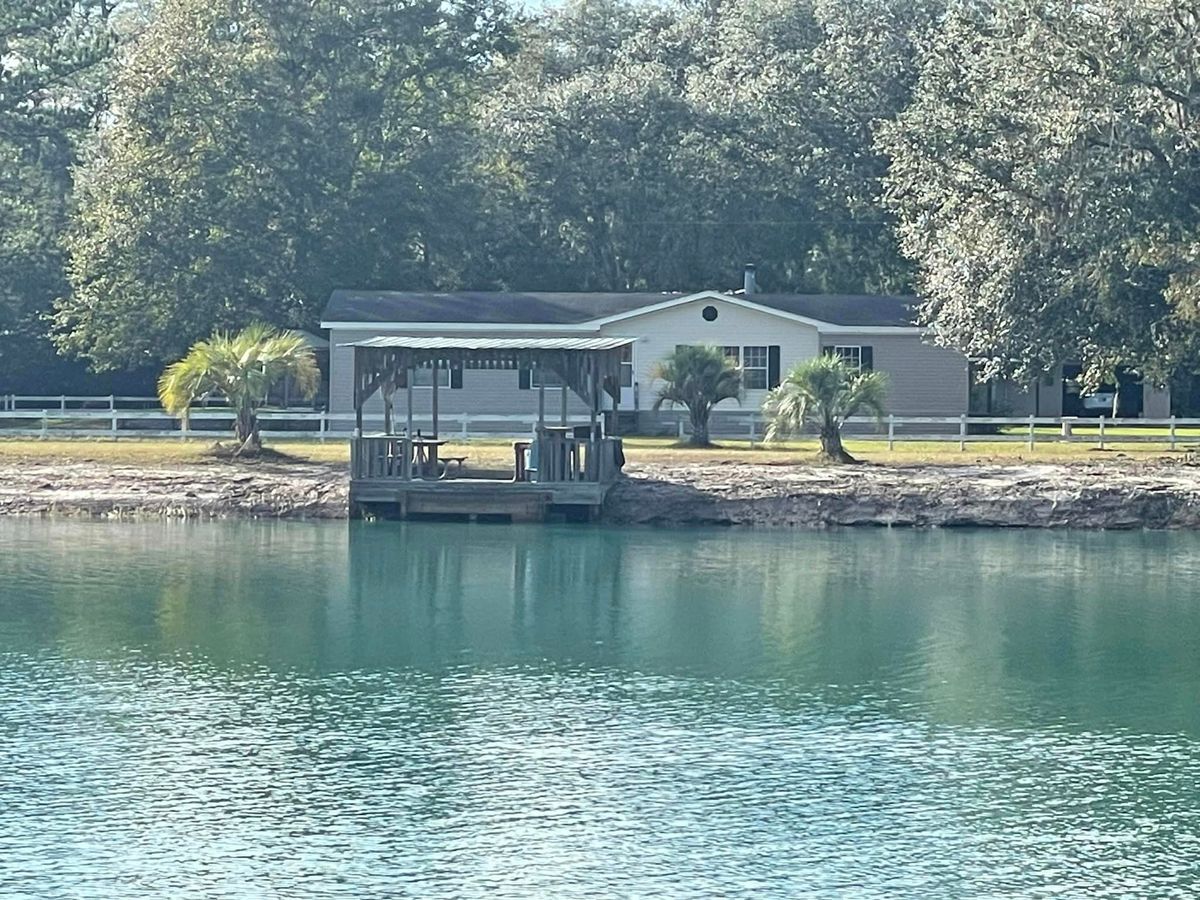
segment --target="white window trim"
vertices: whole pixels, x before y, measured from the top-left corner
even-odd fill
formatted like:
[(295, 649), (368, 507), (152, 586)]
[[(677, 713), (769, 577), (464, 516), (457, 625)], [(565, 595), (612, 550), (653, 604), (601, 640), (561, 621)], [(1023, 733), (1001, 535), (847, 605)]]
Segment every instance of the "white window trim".
[[(747, 370), (759, 371), (763, 372), (763, 387), (752, 387), (746, 386), (746, 390), (769, 390), (770, 380), (770, 345), (740, 345), (740, 364), (743, 374), (743, 382)], [(763, 351), (763, 365), (747, 366), (746, 361), (747, 355), (746, 351), (751, 348)]]
[[(864, 345), (833, 345), (833, 351), (835, 355), (849, 366), (853, 371), (862, 373), (862, 349)], [(841, 351), (854, 351), (858, 361), (856, 365), (850, 366), (849, 362)]]

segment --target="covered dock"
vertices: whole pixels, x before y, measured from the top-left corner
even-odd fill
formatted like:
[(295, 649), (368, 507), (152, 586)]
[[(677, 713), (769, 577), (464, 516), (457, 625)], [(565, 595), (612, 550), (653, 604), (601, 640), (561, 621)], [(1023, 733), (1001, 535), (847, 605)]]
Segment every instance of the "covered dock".
[[(614, 423), (620, 399), (620, 370), (623, 351), (634, 339), (614, 337), (491, 337), (386, 335), (344, 345), (353, 348), (355, 431), (352, 439), (350, 500), (353, 513), (405, 518), (420, 516), (502, 517), (511, 520), (539, 520), (552, 513), (591, 518), (598, 512), (609, 487), (618, 477), (624, 461), (620, 438), (604, 433), (604, 396), (610, 397)], [(511, 472), (475, 471), (468, 457), (446, 455), (439, 431), (438, 396), (442, 370), (449, 370), (451, 384), (466, 369), (529, 369), (538, 388), (538, 424), (527, 439), (514, 441)], [(413, 393), (418, 371), (429, 370), (432, 427), (428, 434), (413, 430)], [(384, 431), (376, 434), (363, 433), (363, 410), (368, 401), (379, 394), (382, 400)], [(567, 388), (581, 398), (589, 411), (589, 425), (567, 426)], [(558, 377), (563, 385), (559, 409), (546, 414), (546, 372)], [(403, 395), (403, 426), (397, 416), (396, 395)]]

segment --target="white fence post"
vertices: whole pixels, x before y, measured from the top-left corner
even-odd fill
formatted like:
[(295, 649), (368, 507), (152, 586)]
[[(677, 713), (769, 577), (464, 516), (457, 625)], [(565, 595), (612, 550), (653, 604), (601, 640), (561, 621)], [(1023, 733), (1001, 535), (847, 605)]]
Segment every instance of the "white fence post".
[(320, 414), (319, 425), (319, 440), (322, 444), (326, 441), (328, 428), (328, 414), (327, 410), (322, 410)]
[(1169, 442), (1170, 450), (1174, 451), (1176, 448), (1176, 416), (1172, 415), (1170, 418), (1169, 429)]
[(681, 442), (685, 436), (684, 427), (684, 423), (681, 417), (677, 422), (678, 438)]
[(60, 410), (66, 412), (66, 399), (65, 395), (60, 395)]
[(44, 440), (48, 437), (48, 410), (42, 410), (41, 421), (41, 439)]
[(1028, 432), (1028, 447), (1030, 451), (1033, 451), (1035, 446), (1035, 416), (1031, 414), (1029, 417)]
[(895, 418), (894, 414), (889, 414), (888, 419), (887, 442), (889, 451), (894, 450), (895, 430)]
[(464, 413), (462, 417), (461, 432), (461, 437), (464, 441), (468, 439), (469, 433), (469, 416)]
[(187, 440), (189, 436), (189, 429), (188, 418), (186, 412), (180, 419), (180, 434), (181, 440)]
[(1098, 429), (1098, 447), (1101, 451), (1105, 449), (1105, 418), (1102, 414), (1099, 418)]
[(749, 417), (749, 440), (751, 447), (755, 443), (756, 437), (756, 419), (753, 415)]
[(967, 423), (967, 415), (963, 413), (960, 417), (959, 440), (959, 446), (960, 452), (965, 451), (967, 438), (967, 432), (968, 428)]
[(110, 410), (111, 414), (111, 434), (114, 439), (117, 438), (119, 430), (119, 423), (118, 416), (114, 410)]

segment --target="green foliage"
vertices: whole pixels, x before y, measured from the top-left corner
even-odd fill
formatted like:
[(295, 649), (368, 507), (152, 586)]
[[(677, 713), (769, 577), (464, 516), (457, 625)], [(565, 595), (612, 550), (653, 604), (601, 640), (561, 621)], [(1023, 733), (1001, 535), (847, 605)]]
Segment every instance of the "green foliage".
[(843, 462), (854, 461), (841, 444), (841, 429), (847, 419), (866, 412), (880, 418), (884, 413), (887, 388), (887, 377), (881, 372), (861, 372), (850, 369), (837, 355), (823, 354), (815, 358), (799, 363), (791, 369), (781, 384), (770, 392), (763, 403), (763, 413), (767, 420), (766, 439), (772, 441), (799, 434), (806, 426), (816, 428), (820, 436), (823, 455), (834, 461)]
[(663, 382), (653, 407), (657, 411), (664, 405), (686, 407), (692, 424), (691, 444), (701, 446), (709, 445), (708, 424), (713, 406), (723, 401), (732, 399), (740, 401), (743, 392), (742, 373), (719, 347), (703, 345), (685, 345), (676, 348), (670, 356), (656, 364), (651, 379)]
[(254, 324), (234, 335), (221, 332), (214, 333), (209, 339), (196, 342), (184, 357), (166, 368), (158, 382), (158, 395), (164, 409), (171, 415), (184, 416), (191, 406), (209, 394), (221, 395), (237, 413), (234, 433), (240, 446), (258, 446), (259, 442), (256, 411), (264, 403), (270, 389), (285, 378), (290, 379), (296, 394), (311, 398), (319, 387), (321, 375), (314, 354), (302, 335), (292, 332), (280, 332), (270, 326)]
[(766, 291), (904, 292), (917, 282), (936, 338), (970, 355), (980, 373), (1028, 381), (1066, 359), (1082, 360), (1089, 387), (1126, 365), (1157, 382), (1200, 367), (1200, 8), (1194, 0), (1012, 0), (725, 0), (715, 3), (572, 0), (523, 17), (487, 0), (312, 0), (162, 0), (120, 4), (127, 40), (112, 61), (114, 7), (103, 0), (0, 0), (0, 120), (0, 379), (45, 362), (46, 311), (55, 297), (55, 344), (100, 370), (156, 366), (208, 333), (261, 321), (311, 329), (333, 287), (550, 290), (683, 290), (728, 286), (745, 261), (755, 261)]
[(1067, 358), (1083, 361), (1090, 386), (1110, 378), (1122, 363), (1158, 381), (1182, 366), (1195, 366), (1200, 302), (1200, 58), (1200, 7), (1186, 0), (1149, 3), (1018, 0), (1018, 2), (958, 4), (945, 19), (927, 56), (913, 102), (885, 132), (882, 145), (892, 157), (889, 201), (901, 216), (903, 247), (919, 264), (927, 316), (942, 340), (980, 360), (983, 373), (1029, 380)]
[(101, 0), (0, 0), (0, 291), (0, 385), (15, 385), (33, 368), (44, 369), (49, 349), (44, 320), (54, 299), (67, 290), (61, 236), (67, 225), (72, 187), (71, 171), (79, 148), (103, 106), (105, 65), (114, 44), (110, 25), (111, 6)]
[(164, 0), (149, 24), (130, 45), (113, 88), (113, 116), (80, 176), (79, 214), (70, 238), (72, 292), (58, 305), (57, 334), (62, 349), (84, 355), (98, 368), (121, 367), (175, 355), (199, 336), (257, 321), (313, 326), (332, 287), (432, 287), (431, 271), (453, 286), (473, 244), (477, 191), (462, 169), (473, 99), (482, 86), (479, 73), (505, 40), (497, 5), (476, 0), (438, 0), (293, 3), (287, 0)]
[(727, 284), (748, 260), (756, 261), (770, 289), (859, 292), (904, 290), (909, 266), (899, 256), (887, 218), (874, 203), (886, 161), (872, 149), (874, 122), (899, 112), (915, 73), (910, 34), (922, 21), (919, 2), (876, 3), (893, 9), (890, 16), (872, 15), (848, 0), (736, 0), (710, 8), (577, 1), (547, 12), (525, 28), (523, 49), (499, 75), (499, 87), (487, 103), (482, 164), (499, 189), (496, 268), (512, 287), (597, 290), (682, 290)]

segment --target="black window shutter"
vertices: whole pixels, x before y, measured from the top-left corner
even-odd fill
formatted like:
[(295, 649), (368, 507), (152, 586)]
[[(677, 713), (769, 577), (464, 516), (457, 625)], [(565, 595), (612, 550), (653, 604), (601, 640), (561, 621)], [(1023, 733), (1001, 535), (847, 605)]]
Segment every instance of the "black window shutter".
[(862, 346), (860, 349), (860, 365), (861, 371), (866, 372), (873, 371), (873, 346)]
[(780, 382), (780, 345), (772, 345), (768, 347), (768, 388), (773, 389), (779, 386)]
[(453, 389), (461, 389), (463, 386), (463, 368), (462, 364), (451, 365), (450, 372), (450, 387)]
[(524, 390), (529, 390), (531, 387), (531, 369), (523, 367), (519, 371), (519, 389)]

